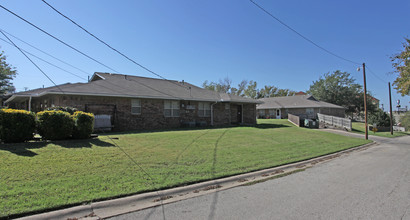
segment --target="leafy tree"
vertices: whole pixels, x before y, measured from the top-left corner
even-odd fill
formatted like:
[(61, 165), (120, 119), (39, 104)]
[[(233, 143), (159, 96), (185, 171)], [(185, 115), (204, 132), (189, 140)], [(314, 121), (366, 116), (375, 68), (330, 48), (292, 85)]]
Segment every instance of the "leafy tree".
[(269, 86), (265, 85), (262, 89), (260, 89), (258, 96), (258, 98), (264, 98), (271, 97), (275, 97), (278, 90), (278, 88), (274, 86)]
[[(364, 110), (363, 93), (362, 86), (356, 83), (354, 78), (349, 75), (349, 73), (338, 70), (332, 73), (326, 73), (322, 76), (316, 81), (314, 81), (307, 92), (312, 95), (319, 100), (331, 103), (345, 107), (347, 109), (346, 112), (351, 114), (355, 113), (360, 114), (360, 112)], [(374, 105), (373, 105), (369, 96), (367, 102), (368, 111), (371, 112), (378, 108)]]
[(297, 92), (287, 89), (279, 89), (276, 95), (277, 96), (294, 96), (296, 93)]
[[(388, 114), (382, 110), (380, 109), (379, 109), (369, 114), (369, 124), (374, 125), (372, 124), (376, 124), (379, 127), (389, 127), (390, 125), (390, 118)], [(394, 119), (393, 122), (394, 124)]]
[(404, 116), (401, 117), (400, 120), (401, 125), (405, 127), (406, 131), (410, 131), (410, 111), (407, 111)]
[(395, 69), (395, 72), (399, 74), (398, 75), (396, 79), (393, 83), (393, 86), (394, 84), (396, 90), (403, 96), (408, 95), (410, 95), (410, 39), (406, 38), (405, 39), (405, 43), (403, 43), (404, 50), (400, 53), (390, 58), (393, 63), (394, 64), (392, 64)]
[[(202, 85), (202, 87), (206, 89), (215, 91), (225, 93), (231, 93), (232, 85), (231, 87), (232, 81), (227, 77), (222, 80), (219, 80), (219, 83), (213, 82), (209, 82), (206, 80)], [(237, 90), (235, 89), (234, 89), (235, 91)]]
[(248, 83), (248, 81), (246, 80), (242, 80), (238, 85), (238, 89), (234, 88), (233, 88), (235, 92), (232, 93), (239, 96), (244, 96), (244, 92)]
[(280, 89), (274, 86), (270, 86), (266, 85), (261, 90), (257, 89), (257, 82), (252, 80), (251, 81), (243, 80), (239, 83), (237, 87), (232, 86), (232, 82), (229, 78), (225, 78), (217, 83), (215, 82), (209, 82), (206, 80), (202, 85), (203, 88), (214, 91), (220, 92), (237, 95), (239, 96), (253, 98), (253, 99), (260, 98), (272, 97), (283, 96), (293, 96), (297, 92), (287, 89)]
[(247, 87), (244, 92), (244, 96), (247, 97), (251, 98), (256, 99), (258, 95), (257, 85), (256, 81), (252, 81), (252, 80), (248, 83)]
[(0, 95), (2, 95), (8, 92), (13, 92), (15, 91), (15, 87), (13, 85), (11, 81), (16, 75), (17, 73), (14, 67), (13, 67), (6, 62), (6, 56), (5, 56), (3, 51), (1, 51), (0, 54)]

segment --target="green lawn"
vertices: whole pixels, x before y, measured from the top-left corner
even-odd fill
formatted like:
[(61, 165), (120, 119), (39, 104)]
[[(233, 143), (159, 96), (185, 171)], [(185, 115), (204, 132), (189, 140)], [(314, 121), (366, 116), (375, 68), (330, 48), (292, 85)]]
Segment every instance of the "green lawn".
[[(305, 128), (297, 128), (284, 120), (260, 119), (258, 127), (240, 127), (149, 132), (122, 133), (102, 135), (97, 139), (53, 142), (34, 142), (18, 144), (0, 144), (0, 217), (16, 214), (54, 209), (87, 202), (165, 188), (267, 168), (302, 160), (364, 144), (369, 142), (362, 139), (352, 138)], [(133, 160), (128, 157), (122, 150), (126, 152)]]
[[(391, 131), (385, 132), (374, 132), (370, 130), (368, 132), (369, 135), (373, 135), (383, 137), (397, 137), (401, 136), (410, 135), (409, 133), (405, 132), (400, 132), (394, 131), (392, 136), (390, 132)], [(352, 132), (363, 134), (365, 134), (365, 123), (359, 122), (352, 122)]]

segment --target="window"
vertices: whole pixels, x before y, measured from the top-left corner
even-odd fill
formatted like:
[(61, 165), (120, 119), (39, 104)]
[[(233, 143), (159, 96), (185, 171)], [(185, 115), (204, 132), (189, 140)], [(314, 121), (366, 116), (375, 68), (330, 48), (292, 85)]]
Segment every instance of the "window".
[(264, 117), (265, 115), (265, 109), (259, 109), (258, 112), (259, 116), (260, 116)]
[(139, 99), (132, 99), (131, 102), (131, 113), (133, 114), (137, 114), (137, 115), (141, 114), (141, 100)]
[(314, 109), (312, 108), (307, 108), (306, 110), (306, 114), (310, 115), (314, 114)]
[(271, 118), (275, 118), (275, 110), (273, 109), (269, 109), (269, 117)]
[(164, 101), (164, 116), (167, 117), (179, 117), (180, 108), (180, 104), (179, 101)]
[(211, 113), (211, 110), (210, 103), (204, 102), (199, 102), (198, 105), (198, 115), (201, 117), (210, 117)]

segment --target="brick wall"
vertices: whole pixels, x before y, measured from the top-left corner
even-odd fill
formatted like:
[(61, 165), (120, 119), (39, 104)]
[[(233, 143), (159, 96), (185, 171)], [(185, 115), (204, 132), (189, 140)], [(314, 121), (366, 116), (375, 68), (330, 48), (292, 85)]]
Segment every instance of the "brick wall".
[[(115, 97), (85, 96), (78, 96), (48, 95), (34, 100), (32, 100), (32, 111), (38, 112), (52, 106), (67, 106), (77, 108), (78, 110), (91, 112), (95, 114), (105, 114), (112, 115), (114, 130), (119, 131), (131, 130), (148, 129), (178, 128), (188, 123), (205, 125), (209, 126), (211, 123), (211, 116), (205, 117), (198, 116), (198, 101), (180, 101), (180, 112), (179, 117), (164, 117), (164, 100), (156, 99), (141, 99), (141, 114), (131, 114), (131, 98)], [(232, 112), (237, 105), (230, 103), (218, 103), (213, 105), (214, 113), (214, 126), (230, 125), (236, 117), (236, 111), (233, 117)], [(256, 118), (255, 104), (243, 104), (244, 124), (256, 124)]]

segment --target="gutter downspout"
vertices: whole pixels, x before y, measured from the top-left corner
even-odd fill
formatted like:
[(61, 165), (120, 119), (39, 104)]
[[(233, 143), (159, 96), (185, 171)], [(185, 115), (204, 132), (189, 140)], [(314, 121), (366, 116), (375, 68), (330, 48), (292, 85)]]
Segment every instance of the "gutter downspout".
[(28, 111), (31, 111), (31, 104), (32, 96), (30, 95), (28, 106)]
[(214, 124), (213, 111), (213, 105), (217, 104), (219, 102), (216, 101), (215, 103), (211, 104), (211, 126), (215, 125)]

